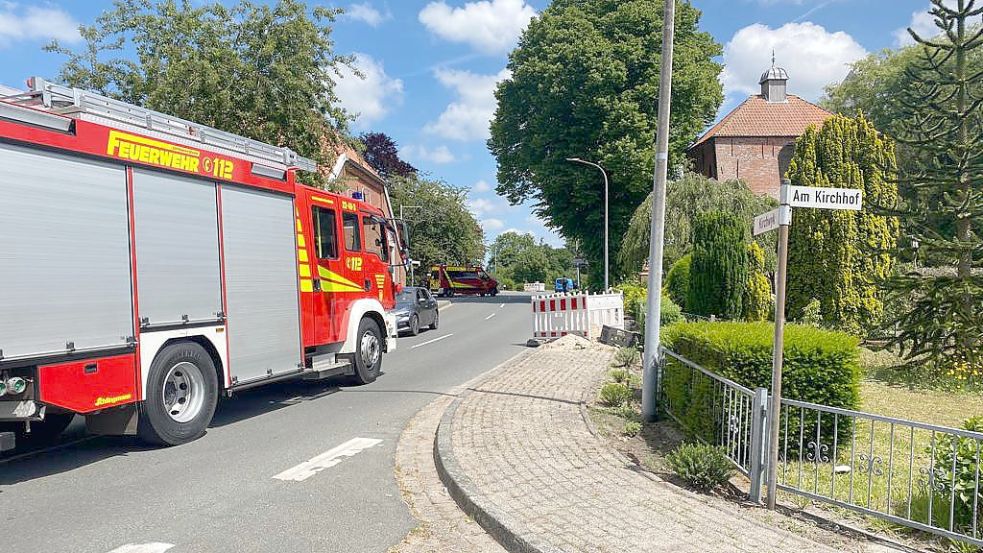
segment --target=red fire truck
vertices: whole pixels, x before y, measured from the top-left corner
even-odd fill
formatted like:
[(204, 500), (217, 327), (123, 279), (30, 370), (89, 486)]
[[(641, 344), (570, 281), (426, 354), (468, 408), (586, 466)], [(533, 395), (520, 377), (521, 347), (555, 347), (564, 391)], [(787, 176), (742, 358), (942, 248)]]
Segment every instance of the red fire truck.
[(0, 432), (0, 444), (9, 444), (9, 433), (56, 435), (77, 415), (83, 415), (90, 433), (135, 434), (154, 444), (175, 445), (201, 437), (211, 420), (219, 396), (287, 378), (319, 378), (344, 374), (361, 384), (379, 376), (383, 353), (395, 349), (396, 323), (390, 312), (398, 286), (392, 277), (405, 252), (400, 225), (372, 205), (297, 183), (294, 172), (316, 170), (314, 163), (286, 150), (96, 95), (33, 78), (26, 93), (0, 98)]
[(432, 266), (429, 278), (429, 287), (432, 293), (449, 297), (455, 294), (472, 295), (479, 295), (483, 297), (487, 295), (494, 296), (498, 295), (498, 282), (479, 266), (449, 266), (441, 264)]

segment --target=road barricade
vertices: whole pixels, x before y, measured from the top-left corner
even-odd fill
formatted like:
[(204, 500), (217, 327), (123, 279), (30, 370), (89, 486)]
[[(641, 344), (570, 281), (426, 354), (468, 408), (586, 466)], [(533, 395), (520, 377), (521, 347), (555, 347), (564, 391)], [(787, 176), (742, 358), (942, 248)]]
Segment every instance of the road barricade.
[(599, 336), (604, 325), (624, 329), (624, 302), (622, 293), (594, 294), (585, 293), (539, 295), (532, 297), (533, 323), (533, 338), (558, 338), (568, 334), (575, 334), (590, 339), (595, 339)]

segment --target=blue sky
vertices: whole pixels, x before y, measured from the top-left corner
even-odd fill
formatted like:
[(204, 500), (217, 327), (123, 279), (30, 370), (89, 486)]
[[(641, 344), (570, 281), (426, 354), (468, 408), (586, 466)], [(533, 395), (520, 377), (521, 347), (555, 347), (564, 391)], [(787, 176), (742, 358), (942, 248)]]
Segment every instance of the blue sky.
[[(505, 230), (527, 231), (558, 246), (562, 241), (531, 214), (529, 206), (510, 206), (495, 194), (495, 162), (486, 149), (487, 123), (495, 108), (492, 92), (497, 81), (508, 76), (504, 70), (508, 53), (531, 17), (549, 5), (547, 0), (336, 0), (312, 3), (344, 8), (348, 12), (337, 21), (334, 35), (338, 52), (355, 55), (365, 80), (347, 74), (338, 87), (345, 107), (358, 114), (353, 131), (384, 131), (400, 144), (403, 156), (426, 173), (470, 190), (470, 206), (484, 226), (489, 241)], [(844, 78), (849, 63), (870, 52), (904, 43), (902, 30), (910, 24), (921, 30), (933, 28), (926, 14), (929, 0), (692, 0), (704, 13), (701, 26), (725, 46), (723, 81), (727, 95), (721, 116), (755, 90), (758, 76), (769, 65), (772, 47), (777, 51), (777, 62), (790, 72), (789, 90), (809, 100), (818, 100), (824, 85)], [(77, 24), (91, 22), (112, 0), (46, 1), (0, 1), (0, 83), (19, 87), (30, 74), (56, 78), (62, 58), (40, 51), (43, 44), (55, 37), (68, 46), (78, 45)]]

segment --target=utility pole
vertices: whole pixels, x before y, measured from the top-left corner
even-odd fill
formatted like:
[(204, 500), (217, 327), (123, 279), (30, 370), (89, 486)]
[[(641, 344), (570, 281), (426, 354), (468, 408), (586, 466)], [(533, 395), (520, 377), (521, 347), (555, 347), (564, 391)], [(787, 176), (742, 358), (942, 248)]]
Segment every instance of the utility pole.
[(601, 171), (604, 181), (604, 291), (606, 292), (610, 289), (609, 282), (609, 208), (609, 182), (606, 170), (599, 164), (588, 161), (578, 158), (567, 158), (567, 161), (586, 165), (594, 167)]
[(789, 205), (789, 180), (783, 180), (780, 193), (781, 209), (789, 215), (782, 213), (779, 219), (778, 260), (773, 361), (772, 392), (769, 421), (770, 425), (769, 458), (767, 475), (768, 509), (775, 509), (777, 498), (777, 475), (782, 389), (786, 287), (789, 231), (791, 220), (791, 213)]
[(664, 16), (660, 76), (655, 169), (653, 189), (653, 203), (650, 236), (650, 248), (646, 324), (643, 363), (642, 417), (647, 421), (654, 421), (657, 415), (657, 397), (660, 387), (662, 356), (660, 349), (662, 269), (663, 261), (666, 183), (668, 168), (668, 146), (671, 99), (675, 4), (675, 0), (665, 0), (664, 5)]

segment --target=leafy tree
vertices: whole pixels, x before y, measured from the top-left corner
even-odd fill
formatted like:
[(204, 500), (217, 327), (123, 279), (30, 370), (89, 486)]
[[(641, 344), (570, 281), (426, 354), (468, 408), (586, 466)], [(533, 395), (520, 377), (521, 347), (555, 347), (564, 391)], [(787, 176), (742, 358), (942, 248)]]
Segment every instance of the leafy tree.
[(567, 248), (554, 248), (543, 242), (536, 243), (533, 236), (527, 233), (505, 232), (498, 236), (491, 246), (490, 265), (494, 267), (496, 275), (518, 282), (542, 282), (551, 283), (561, 276), (567, 276), (572, 265), (573, 255)]
[(337, 105), (332, 76), (349, 59), (335, 54), (330, 25), (340, 11), (322, 7), (309, 9), (299, 0), (279, 0), (272, 6), (240, 0), (231, 8), (219, 3), (188, 0), (115, 0), (113, 7), (99, 16), (93, 26), (82, 26), (83, 47), (77, 53), (54, 42), (46, 50), (67, 56), (59, 77), (70, 85), (97, 91), (115, 98), (269, 143), (287, 146), (325, 166), (334, 152), (324, 146), (339, 136), (331, 129), (345, 130), (348, 116)]
[(665, 281), (665, 292), (675, 303), (685, 309), (688, 292), (692, 259), (692, 254), (687, 254), (673, 263), (666, 276)]
[(383, 178), (387, 179), (393, 176), (408, 177), (417, 174), (417, 169), (399, 157), (397, 145), (393, 139), (381, 132), (370, 132), (361, 134), (359, 140), (364, 146), (363, 154), (366, 160)]
[(744, 293), (742, 318), (747, 321), (763, 321), (768, 319), (773, 305), (771, 291), (771, 284), (765, 273), (765, 252), (756, 242), (751, 242), (747, 248), (749, 267), (747, 284)]
[(697, 216), (694, 222), (693, 249), (687, 304), (687, 310), (697, 315), (721, 317), (727, 319), (737, 319), (742, 315), (744, 290), (747, 282), (748, 267), (747, 254), (748, 223), (733, 214), (721, 211), (711, 211)]
[[(496, 92), (498, 104), (488, 145), (498, 163), (498, 192), (514, 204), (533, 199), (537, 213), (569, 240), (577, 239), (590, 260), (593, 278), (601, 274), (603, 266), (604, 189), (601, 175), (593, 169), (565, 161), (575, 156), (602, 164), (610, 176), (610, 250), (617, 252), (633, 209), (649, 193), (653, 174), (663, 6), (662, 0), (556, 0), (531, 22), (507, 63), (512, 76), (501, 83)], [(722, 67), (713, 59), (723, 52), (720, 45), (698, 27), (700, 12), (687, 2), (678, 2), (677, 10), (670, 145), (672, 164), (684, 164), (684, 150), (696, 135), (712, 121), (723, 98), (718, 76)], [(613, 274), (625, 272), (614, 259)]]
[(820, 301), (822, 322), (861, 336), (880, 323), (883, 307), (878, 287), (891, 275), (894, 263), (891, 253), (897, 244), (898, 219), (877, 214), (877, 207), (893, 208), (899, 200), (895, 181), (895, 155), (893, 142), (879, 133), (863, 115), (851, 119), (837, 115), (826, 120), (821, 128), (810, 127), (796, 142), (795, 152), (789, 166), (788, 176), (793, 185), (863, 189), (865, 208), (860, 212), (838, 210), (806, 209), (796, 210), (790, 232), (787, 308), (791, 318), (800, 318), (804, 308), (814, 299)]
[[(946, 370), (964, 363), (977, 369), (983, 345), (983, 319), (979, 316), (983, 303), (983, 239), (978, 228), (983, 213), (983, 73), (971, 63), (983, 54), (983, 26), (979, 25), (983, 7), (974, 0), (932, 0), (931, 13), (941, 34), (933, 38), (924, 38), (909, 28), (909, 33), (922, 47), (916, 63), (906, 69), (911, 83), (902, 94), (902, 116), (896, 136), (899, 141), (919, 153), (901, 176), (902, 187), (913, 191), (902, 211), (908, 227), (921, 246), (920, 252), (940, 265), (935, 271), (913, 271), (890, 282), (892, 292), (911, 301), (911, 308), (899, 317), (901, 332), (895, 341), (912, 358), (927, 358), (936, 369)], [(948, 221), (947, 225), (928, 225), (933, 217)]]
[[(695, 173), (688, 173), (669, 183), (667, 189), (666, 207), (664, 267), (669, 267), (692, 250), (693, 221), (698, 214), (711, 211), (722, 211), (734, 213), (750, 227), (753, 218), (776, 207), (777, 203), (774, 199), (753, 193), (742, 180), (717, 181)], [(624, 268), (640, 268), (647, 259), (649, 254), (652, 196), (651, 192), (646, 199), (639, 204), (633, 215), (618, 256)], [(766, 253), (766, 267), (770, 270), (774, 269), (777, 244), (775, 233), (767, 233), (754, 238)]]
[(421, 271), (416, 271), (417, 276), (427, 273), (430, 266), (441, 263), (454, 264), (467, 264), (479, 262), (485, 255), (484, 236), (480, 225), (466, 205), (467, 189), (450, 186), (442, 181), (416, 177), (394, 177), (391, 181), (390, 195), (394, 204), (423, 205), (427, 208), (414, 210), (405, 214), (409, 231), (411, 259), (421, 262)]

